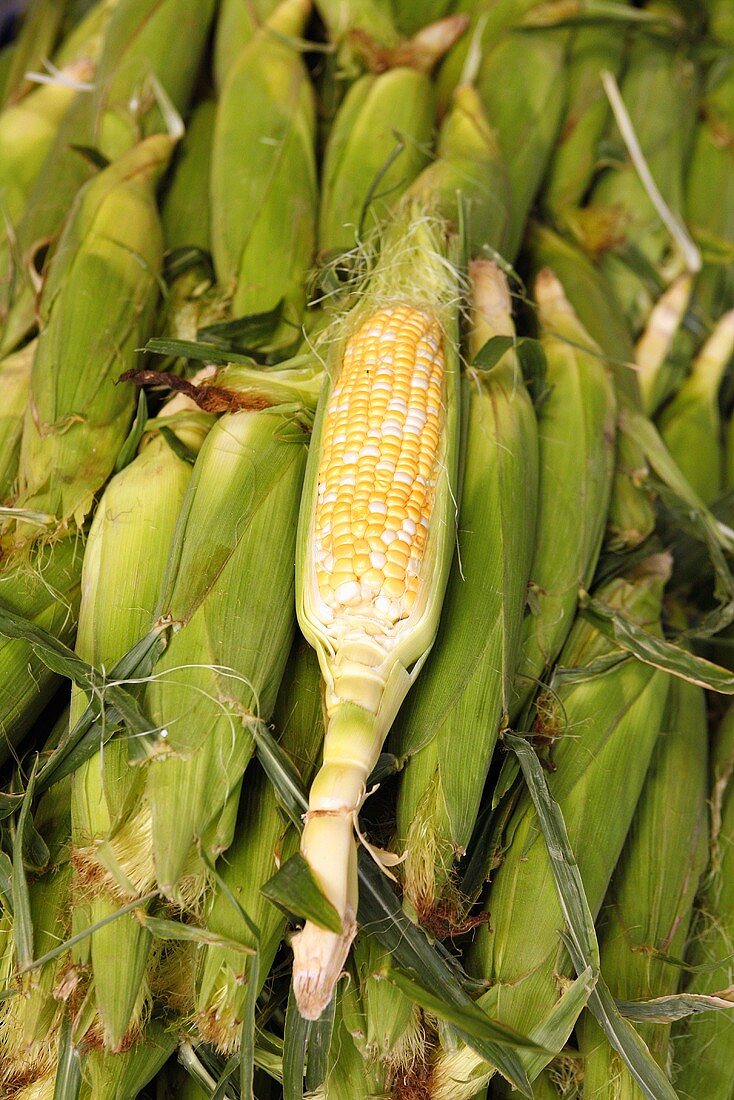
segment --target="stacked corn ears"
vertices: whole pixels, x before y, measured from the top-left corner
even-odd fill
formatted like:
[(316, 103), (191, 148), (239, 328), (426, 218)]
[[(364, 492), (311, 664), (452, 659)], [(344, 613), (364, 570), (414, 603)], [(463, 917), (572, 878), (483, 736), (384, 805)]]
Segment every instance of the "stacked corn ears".
[(0, 23), (0, 1096), (20, 1100), (500, 1100), (734, 1100), (734, 708), (734, 226), (734, 17), (729, 0), (688, 3), (616, 0), (28, 0)]

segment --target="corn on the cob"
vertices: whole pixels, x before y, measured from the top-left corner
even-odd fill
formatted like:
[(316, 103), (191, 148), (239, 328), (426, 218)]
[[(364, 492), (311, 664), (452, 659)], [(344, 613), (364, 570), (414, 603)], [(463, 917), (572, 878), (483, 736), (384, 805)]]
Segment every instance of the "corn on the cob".
[[(409, 697), (397, 723), (395, 749), (401, 757), (411, 756), (402, 778), (397, 807), (398, 846), (407, 848), (404, 876), (405, 896), (414, 910), (431, 928), (438, 917), (439, 902), (446, 901), (446, 927), (450, 927), (450, 897), (445, 897), (454, 860), (463, 853), (471, 835), (503, 712), (509, 713), (512, 683), (519, 655), (523, 614), (533, 552), (538, 488), (538, 425), (513, 352), (509, 352), (491, 372), (469, 369), (463, 396), (467, 405), (458, 545), (444, 604), (436, 648), (416, 688)], [(514, 335), (508, 285), (497, 267), (488, 260), (471, 264), (474, 352), (492, 335)], [(459, 773), (453, 765), (458, 757), (464, 762)]]
[(319, 248), (326, 253), (346, 250), (354, 246), (357, 236), (380, 221), (428, 161), (435, 107), (432, 83), (427, 75), (404, 66), (377, 75), (367, 73), (352, 85), (338, 111), (331, 128), (325, 151), (320, 203)]
[[(616, 402), (612, 381), (599, 352), (578, 320), (555, 274), (545, 268), (536, 279), (535, 291), (551, 390), (539, 413), (540, 482), (538, 523), (534, 556), (530, 572), (529, 613), (524, 621), (515, 697), (510, 712), (515, 717), (534, 692), (544, 669), (552, 666), (573, 623), (579, 588), (590, 585), (603, 539), (614, 469)], [(575, 541), (559, 555), (557, 539), (559, 523)], [(575, 516), (584, 515), (584, 525), (578, 526)]]
[(187, 125), (186, 132), (174, 160), (172, 177), (161, 206), (161, 221), (166, 249), (170, 251), (193, 246), (205, 251), (209, 251), (211, 238), (209, 188), (213, 130), (217, 104), (212, 100), (204, 100), (196, 106)]
[[(700, 687), (675, 679), (670, 687), (661, 730), (634, 819), (598, 923), (602, 974), (616, 997), (627, 1001), (646, 1000), (677, 992), (680, 969), (653, 956), (654, 951), (679, 959), (683, 954), (694, 898), (708, 853), (707, 818), (708, 759), (705, 697)], [(580, 1032), (579, 1050), (584, 1058), (584, 1100), (640, 1100), (643, 1095), (587, 1010)], [(670, 1051), (670, 1024), (635, 1024), (652, 1054), (665, 1071), (668, 1067)]]
[(455, 330), (456, 278), (445, 254), (444, 225), (409, 203), (394, 224), (360, 303), (348, 314), (332, 352), (334, 376), (324, 390), (315, 426), (299, 526), (297, 569), (298, 616), (303, 633), (316, 649), (326, 682), (327, 727), (323, 767), (312, 784), (301, 848), (320, 886), (340, 917), (342, 934), (326, 931), (309, 921), (294, 939), (294, 987), (301, 1015), (316, 1019), (329, 1001), (356, 930), (356, 846), (353, 831), (367, 780), (398, 709), (434, 641), (453, 548), (457, 438), (457, 356)]
[(720, 496), (724, 488), (724, 458), (722, 444), (722, 427), (718, 404), (719, 390), (722, 378), (734, 352), (734, 310), (722, 318), (694, 361), (691, 372), (678, 392), (663, 410), (659, 418), (660, 432), (670, 452), (692, 487), (704, 503), (711, 503)]
[(511, 200), (507, 172), (500, 155), (496, 136), (489, 124), (478, 92), (470, 84), (462, 84), (455, 90), (449, 112), (443, 122), (438, 136), (435, 161), (422, 171), (407, 191), (408, 195), (436, 206), (443, 217), (456, 226), (461, 225), (471, 254), (479, 255), (487, 248), (505, 253), (509, 227)]
[[(93, 498), (111, 473), (132, 417), (135, 399), (132, 384), (113, 385), (123, 370), (132, 366), (146, 331), (157, 295), (157, 279), (162, 260), (162, 240), (153, 189), (172, 152), (172, 140), (157, 134), (141, 143), (90, 181), (78, 197), (45, 281), (41, 304), (41, 329), (32, 370), (30, 393), (21, 446), (18, 507), (49, 514), (57, 531), (80, 526), (91, 509)], [(38, 536), (39, 528), (30, 529), (21, 521), (6, 539), (17, 544)], [(87, 304), (93, 295), (105, 323), (92, 323)]]
[[(300, 837), (281, 811), (273, 787), (261, 771), (249, 777), (241, 800), (234, 841), (219, 872), (259, 931), (259, 985), (265, 982), (286, 925), (286, 916), (260, 893), (260, 888), (283, 862), (297, 851)], [(323, 720), (319, 670), (314, 651), (300, 638), (296, 639), (272, 718), (281, 749), (288, 754), (306, 783), (310, 782), (323, 738)], [(199, 968), (196, 1011), (197, 1026), (203, 1039), (227, 1055), (239, 1046), (248, 979), (245, 955), (217, 947), (207, 947)], [(252, 935), (226, 895), (215, 889), (208, 903), (206, 923), (211, 930), (254, 947)]]
[(618, 72), (622, 64), (625, 41), (616, 27), (594, 25), (577, 29), (570, 44), (567, 68), (568, 76), (568, 97), (563, 124), (549, 164), (543, 187), (543, 201), (556, 218), (562, 218), (565, 209), (580, 204), (590, 184), (599, 159), (599, 142), (607, 126), (609, 108), (600, 78), (601, 70)]
[[(96, 667), (111, 667), (151, 628), (178, 516), (192, 468), (172, 450), (164, 435), (154, 435), (135, 460), (111, 481), (95, 514), (86, 547), (82, 580), (82, 593), (76, 649), (81, 657)], [(144, 774), (130, 766), (124, 738), (118, 738), (80, 767), (73, 776), (72, 833), (80, 903), (75, 931), (91, 926), (121, 906), (117, 896), (125, 891), (109, 874), (104, 878), (94, 852), (123, 828), (142, 795)], [(115, 1051), (124, 1043), (132, 1020), (133, 1033), (139, 1022), (132, 1017), (143, 1010), (140, 993), (150, 947), (150, 936), (131, 913), (95, 932), (82, 946), (77, 956), (91, 961), (94, 992), (106, 1046)], [(172, 417), (170, 407), (162, 425), (177, 435), (193, 452), (200, 447), (211, 421), (204, 413), (183, 411)], [(70, 719), (72, 727), (88, 703), (81, 691), (74, 689)]]
[(477, 88), (491, 126), (496, 130), (500, 152), (507, 169), (511, 199), (510, 218), (503, 254), (510, 262), (514, 262), (522, 239), (527, 217), (539, 187), (559, 131), (566, 97), (566, 76), (565, 57), (567, 33), (555, 31), (543, 31), (533, 35), (509, 33), (483, 58), (477, 77)]
[[(704, 969), (686, 976), (684, 987), (687, 992), (707, 994), (728, 989), (732, 986), (734, 942), (734, 757), (734, 708), (730, 707), (721, 722), (712, 751), (711, 801), (712, 813), (711, 851), (708, 870), (692, 928), (689, 946), (686, 957), (690, 965)], [(674, 1085), (681, 1100), (730, 1100), (732, 1093), (731, 1062), (734, 1045), (734, 1017), (729, 1010), (692, 1016), (674, 1025)]]
[[(562, 669), (593, 668), (597, 658), (612, 654), (615, 648), (584, 620), (578, 620), (564, 647), (550, 689), (538, 702), (535, 732), (552, 739), (554, 772), (547, 778), (551, 792), (561, 808), (592, 913), (597, 913), (630, 825), (660, 727), (668, 688), (668, 676), (633, 659), (600, 668), (589, 678), (564, 682)], [(565, 923), (553, 883), (550, 860), (529, 796), (523, 796), (508, 823), (505, 857), (493, 879), (486, 904), (493, 920), (479, 932), (469, 957), (471, 972), (492, 984), (478, 1002), (488, 1013), (528, 1035), (559, 1000), (559, 977), (569, 972), (570, 963), (558, 933)], [(646, 560), (628, 577), (615, 579), (598, 592), (600, 599), (658, 634), (662, 590), (670, 571), (670, 559), (661, 555)], [(432, 1100), (469, 1100), (493, 1071), (466, 1048), (440, 1053), (433, 1066)], [(605, 798), (614, 798), (613, 812), (601, 810)], [(630, 743), (635, 745), (634, 765), (630, 760)]]
[[(212, 215), (212, 251), (217, 278), (231, 299), (232, 317), (275, 311), (280, 305), (282, 320), (268, 344), (270, 348), (297, 343), (306, 296), (304, 283), (314, 255), (316, 223), (315, 111), (313, 91), (300, 51), (288, 39), (301, 34), (310, 10), (310, 0), (283, 0), (266, 24), (244, 48), (229, 73), (218, 104), (212, 158), (211, 191)], [(241, 149), (248, 148), (248, 157), (243, 162)]]

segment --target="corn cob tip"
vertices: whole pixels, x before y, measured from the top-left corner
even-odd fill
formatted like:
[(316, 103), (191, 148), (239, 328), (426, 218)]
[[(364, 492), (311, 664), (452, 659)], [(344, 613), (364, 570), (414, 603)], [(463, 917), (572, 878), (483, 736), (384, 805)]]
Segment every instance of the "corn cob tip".
[(343, 919), (342, 933), (338, 935), (307, 922), (302, 930), (291, 940), (294, 954), (293, 977), (293, 987), (299, 1014), (307, 1020), (317, 1020), (331, 1001), (336, 984), (344, 967), (348, 953), (357, 931), (354, 909), (348, 906)]
[(487, 340), (497, 335), (506, 336), (514, 336), (511, 297), (508, 282), (503, 272), (495, 262), (487, 259), (477, 259), (470, 262), (468, 270), (471, 290), (471, 309), (472, 317), (470, 341), (470, 350), (472, 355), (476, 355)]
[(534, 287), (534, 294), (541, 320), (547, 323), (547, 317), (559, 311), (568, 315), (575, 316), (573, 308), (567, 298), (562, 283), (553, 271), (547, 267), (540, 270), (536, 277)]

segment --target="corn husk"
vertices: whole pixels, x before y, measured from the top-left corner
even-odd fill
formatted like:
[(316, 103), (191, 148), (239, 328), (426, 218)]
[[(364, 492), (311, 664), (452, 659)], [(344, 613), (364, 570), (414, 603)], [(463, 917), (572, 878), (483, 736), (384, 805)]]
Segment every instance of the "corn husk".
[(173, 162), (170, 182), (161, 205), (161, 220), (166, 251), (171, 251), (192, 246), (205, 251), (209, 251), (211, 240), (209, 186), (211, 163), (213, 130), (217, 104), (212, 100), (204, 100), (196, 106), (188, 122), (185, 134)]
[[(8, 938), (3, 966), (8, 987), (18, 993), (0, 1004), (0, 1087), (4, 1095), (15, 1095), (15, 1088), (30, 1087), (54, 1073), (56, 1046), (63, 1008), (62, 1003), (75, 984), (74, 974), (69, 974), (67, 960), (62, 957), (22, 976), (18, 975), (12, 935)], [(27, 876), (34, 958), (38, 958), (67, 938), (69, 931), (69, 893), (71, 881), (69, 800), (70, 788), (68, 779), (54, 786), (41, 800), (34, 816), (34, 825), (47, 845), (49, 856), (48, 865)], [(7, 914), (4, 919), (12, 931), (12, 919)], [(65, 994), (60, 991), (60, 985), (68, 981)]]
[[(80, 597), (80, 582), (84, 541), (74, 536), (33, 553), (29, 560), (12, 565), (6, 564), (0, 576), (0, 609), (6, 608), (42, 627), (67, 644), (72, 644), (75, 635)], [(27, 642), (19, 639), (0, 637), (0, 760), (6, 760), (12, 755), (60, 684), (62, 679), (47, 667)]]
[[(227, 896), (216, 887), (207, 903), (206, 924), (210, 930), (258, 949), (260, 986), (265, 983), (285, 928), (286, 916), (260, 893), (260, 888), (299, 847), (299, 835), (283, 814), (274, 789), (265, 774), (257, 767), (257, 774), (249, 775), (241, 799), (234, 840), (218, 872), (261, 933), (257, 945)], [(295, 641), (272, 718), (281, 749), (291, 758), (307, 785), (311, 780), (324, 733), (319, 667), (314, 652), (300, 637)], [(196, 1019), (200, 1036), (226, 1055), (239, 1048), (248, 982), (246, 956), (217, 947), (207, 947), (200, 965), (197, 987)]]
[[(502, 716), (509, 712), (512, 682), (519, 656), (523, 613), (533, 551), (538, 489), (538, 427), (514, 352), (509, 352), (492, 370), (470, 369), (465, 376), (466, 436), (457, 551), (444, 603), (436, 647), (418, 683), (401, 712), (392, 743), (399, 758), (410, 757), (401, 782), (397, 811), (398, 851), (408, 850), (402, 874), (406, 901), (430, 928), (440, 902), (450, 903), (450, 882), (454, 861), (462, 855), (471, 835)], [(498, 268), (489, 261), (476, 261), (472, 266), (476, 346), (492, 336), (513, 334), (509, 289)]]
[[(721, 723), (712, 749), (711, 804), (711, 848), (707, 873), (699, 899), (685, 960), (693, 967), (703, 968), (684, 976), (683, 987), (687, 993), (713, 994), (730, 988), (734, 982), (733, 958), (734, 946), (734, 786), (731, 780), (734, 769), (734, 711), (730, 706)], [(681, 1100), (693, 1100), (704, 1096), (709, 1100), (730, 1100), (732, 1094), (731, 1061), (734, 1044), (734, 1016), (730, 1010), (692, 1016), (674, 1025), (674, 1085)]]
[(438, 136), (435, 161), (423, 170), (407, 190), (407, 195), (434, 206), (454, 226), (461, 225), (470, 255), (480, 255), (488, 249), (505, 252), (509, 226), (511, 203), (507, 171), (500, 155), (496, 135), (489, 124), (479, 93), (470, 84), (462, 84), (456, 90)]
[[(653, 951), (679, 959), (683, 954), (695, 894), (708, 857), (707, 801), (708, 785), (708, 756), (705, 696), (700, 687), (676, 679), (671, 681), (662, 727), (629, 835), (598, 922), (601, 968), (614, 996), (627, 1001), (648, 1000), (678, 992), (680, 969), (653, 956)], [(580, 1032), (579, 1047), (584, 1059), (584, 1100), (640, 1100), (643, 1096), (587, 1009)], [(667, 1071), (670, 1058), (670, 1024), (637, 1024), (636, 1028), (659, 1065)]]
[[(93, 499), (112, 471), (129, 426), (135, 404), (134, 387), (129, 383), (115, 385), (120, 374), (133, 366), (155, 306), (162, 255), (161, 235), (153, 189), (171, 154), (172, 140), (155, 134), (94, 178), (79, 194), (45, 280), (41, 303), (41, 331), (33, 364), (29, 401), (21, 444), (18, 507), (50, 516), (51, 532), (79, 528), (91, 509)], [(15, 530), (6, 533), (6, 544), (20, 546), (39, 536), (39, 527), (30, 528), (20, 520)], [(88, 308), (91, 297), (105, 324), (92, 323)]]
[(213, 10), (212, 0), (117, 0), (105, 25), (93, 94), (81, 91), (74, 99), (60, 125), (17, 228), (17, 255), (20, 259), (13, 272), (12, 293), (0, 309), (0, 322), (4, 323), (0, 344), (0, 354), (14, 349), (35, 327), (38, 275), (33, 264), (37, 252), (50, 242), (55, 243), (77, 193), (98, 171), (94, 159), (80, 154), (77, 147), (96, 149), (106, 160), (115, 160), (136, 145), (142, 136), (169, 129), (170, 121), (157, 105), (153, 74), (177, 112), (184, 110), (192, 90)]
[[(529, 234), (533, 268), (548, 266), (556, 273), (570, 302), (584, 327), (608, 359), (612, 369), (619, 406), (629, 405), (639, 409), (641, 400), (637, 378), (632, 368), (634, 353), (629, 330), (611, 287), (580, 251), (547, 228), (534, 224)], [(652, 532), (655, 522), (650, 497), (640, 486), (647, 472), (645, 458), (638, 445), (622, 432), (618, 432), (616, 464), (607, 524), (607, 539), (610, 549), (631, 548), (641, 543)]]
[[(593, 669), (596, 661), (615, 650), (590, 624), (580, 618), (564, 646), (548, 692), (539, 698), (534, 729), (538, 735), (552, 739), (554, 771), (547, 777), (550, 790), (562, 811), (592, 914), (599, 909), (631, 823), (660, 727), (668, 688), (668, 676), (633, 659), (611, 665), (603, 661), (588, 678), (564, 680), (563, 669)], [(486, 903), (492, 922), (479, 930), (468, 960), (471, 972), (492, 984), (478, 1002), (488, 1014), (528, 1035), (558, 1002), (571, 966), (558, 932), (565, 924), (553, 879), (548, 852), (530, 798), (523, 794), (507, 826), (503, 861), (494, 876)], [(660, 601), (671, 563), (665, 554), (648, 559), (629, 575), (612, 580), (597, 593), (600, 600), (659, 634)], [(465, 1048), (440, 1052), (433, 1065), (433, 1097), (437, 1100), (468, 1100), (489, 1078), (493, 1071)], [(601, 812), (605, 797), (614, 799), (613, 808)]]
[(724, 56), (711, 67), (707, 75), (701, 107), (702, 117), (697, 126), (691, 149), (686, 192), (686, 214), (691, 231), (703, 247), (704, 266), (696, 286), (695, 307), (709, 322), (734, 307), (734, 279), (726, 254), (734, 242), (734, 66), (731, 56)]
[(599, 161), (599, 142), (607, 127), (609, 107), (600, 78), (601, 70), (617, 73), (621, 67), (625, 42), (617, 27), (591, 25), (577, 29), (570, 44), (567, 65), (568, 95), (563, 124), (550, 161), (543, 185), (543, 202), (556, 218), (561, 217), (566, 208), (580, 204), (591, 182)]
[(526, 221), (557, 139), (566, 99), (566, 54), (567, 36), (565, 32), (543, 31), (535, 34), (509, 33), (483, 57), (478, 73), (476, 85), (490, 124), (495, 129), (501, 156), (506, 166), (511, 199), (509, 224), (502, 254), (510, 263), (514, 263), (524, 232)]
[(350, 87), (334, 119), (325, 149), (320, 204), (318, 243), (321, 252), (343, 251), (355, 246), (355, 241), (382, 219), (427, 162), (431, 141), (435, 107), (433, 87), (427, 74), (402, 66), (380, 74), (365, 74)]
[(84, 1059), (84, 1076), (79, 1100), (135, 1100), (174, 1052), (176, 1047), (176, 1037), (164, 1019), (154, 1017), (146, 1023), (145, 1038), (122, 1053), (112, 1054), (93, 1049)]
[[(76, 652), (95, 667), (112, 667), (152, 626), (173, 536), (192, 467), (175, 453), (164, 434), (152, 435), (136, 459), (111, 481), (96, 512), (87, 543), (82, 580), (82, 594)], [(115, 867), (104, 875), (105, 853), (142, 798), (145, 777), (141, 770), (130, 766), (126, 741), (121, 736), (76, 770), (73, 783), (72, 830), (79, 899), (74, 931), (91, 926), (114, 912), (127, 897), (124, 885), (115, 879)], [(137, 1032), (145, 1005), (143, 983), (152, 937), (130, 913), (98, 930), (78, 949), (77, 958), (91, 962), (95, 998), (106, 1048), (119, 1051)], [(162, 423), (193, 451), (200, 447), (212, 420), (203, 413), (187, 411), (169, 415)], [(77, 688), (72, 695), (71, 726), (77, 721), (89, 701)]]
[[(315, 108), (313, 91), (300, 51), (289, 39), (302, 34), (310, 9), (309, 0), (283, 0), (266, 24), (243, 50), (230, 70), (218, 104), (212, 156), (211, 184), (212, 252), (217, 279), (230, 299), (233, 318), (281, 310), (281, 322), (273, 336), (266, 338), (269, 349), (297, 343), (306, 299), (306, 275), (313, 261), (316, 226)], [(248, 149), (248, 158), (241, 158), (242, 148)]]
[(216, 90), (221, 93), (229, 73), (242, 49), (268, 19), (278, 5), (278, 0), (221, 0), (218, 9), (214, 41), (213, 66)]
[(635, 347), (635, 360), (637, 367), (637, 376), (643, 408), (648, 415), (652, 415), (676, 388), (670, 356), (672, 352), (680, 347), (682, 335), (681, 329), (689, 304), (693, 287), (693, 279), (687, 272), (675, 278), (655, 303)]
[(36, 345), (35, 340), (19, 351), (8, 356), (0, 362), (0, 386), (3, 397), (2, 408), (0, 412), (0, 500), (6, 501), (16, 487), (23, 424), (30, 386), (31, 372)]
[(52, 53), (65, 15), (66, 0), (37, 0), (23, 13), (24, 17), (14, 43), (14, 55), (6, 77), (4, 89), (0, 88), (0, 107), (9, 104), (14, 105), (30, 92), (33, 86), (26, 75), (29, 71), (38, 70)]
[[(579, 322), (555, 274), (546, 268), (537, 278), (535, 290), (544, 349), (547, 357), (549, 394), (539, 410), (538, 435), (540, 458), (539, 509), (536, 539), (528, 591), (529, 611), (523, 624), (515, 697), (509, 712), (517, 716), (534, 691), (545, 670), (553, 665), (573, 623), (579, 588), (589, 588), (604, 535), (614, 469), (615, 425), (617, 406), (612, 380), (600, 353)], [(566, 530), (566, 547), (559, 554), (558, 529)], [(585, 516), (582, 526), (576, 521), (579, 514)], [(573, 533), (573, 545), (567, 542)]]
[[(621, 93), (639, 143), (653, 178), (670, 210), (682, 218), (684, 210), (684, 174), (695, 122), (696, 72), (687, 53), (660, 37), (642, 33), (634, 40), (628, 53)], [(671, 245), (668, 229), (662, 223), (614, 124), (608, 136), (617, 150), (617, 158), (600, 177), (584, 213), (584, 234), (603, 240), (601, 266), (611, 283), (626, 315), (635, 329), (640, 328), (652, 304), (646, 282), (624, 257), (624, 248), (633, 248), (658, 272), (664, 271)], [(664, 103), (665, 111), (650, 112), (647, 105), (652, 102)]]
[(59, 124), (76, 94), (78, 84), (91, 81), (94, 76), (94, 64), (85, 60), (68, 66), (53, 83), (39, 85), (18, 103), (4, 110), (0, 115), (0, 202), (5, 232), (8, 225), (15, 225), (24, 211), (30, 192), (52, 144)]
[(149, 842), (139, 885), (142, 893), (155, 878), (165, 895), (175, 896), (195, 839), (199, 836), (214, 857), (231, 844), (241, 778), (254, 749), (247, 722), (253, 717), (269, 720), (285, 665), (293, 632), (293, 569), (296, 517), (305, 460), (304, 436), (292, 419), (292, 409), (232, 413), (220, 419), (210, 433), (196, 463), (178, 524), (157, 614), (170, 615), (176, 627), (166, 652), (155, 666), (145, 697), (145, 706), (158, 737), (145, 770)]
[(678, 392), (664, 408), (658, 420), (661, 435), (668, 449), (691, 486), (704, 503), (711, 503), (723, 493), (725, 480), (722, 427), (718, 401), (720, 384), (734, 351), (734, 310), (722, 318), (694, 361), (691, 372)]

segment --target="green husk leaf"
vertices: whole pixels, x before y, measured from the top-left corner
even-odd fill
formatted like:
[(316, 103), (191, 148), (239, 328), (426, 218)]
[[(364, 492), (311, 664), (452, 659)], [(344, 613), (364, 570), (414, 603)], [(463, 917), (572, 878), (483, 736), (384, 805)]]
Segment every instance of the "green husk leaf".
[(148, 418), (147, 403), (145, 394), (142, 389), (139, 393), (136, 413), (129, 433), (120, 451), (113, 471), (117, 473), (130, 463), (137, 454), (138, 446), (143, 436)]
[(719, 992), (707, 995), (701, 994), (685, 993), (656, 998), (648, 1001), (617, 1001), (617, 1006), (624, 1017), (642, 1022), (661, 1023), (670, 1023), (688, 1016), (711, 1011), (734, 1011), (734, 987), (729, 987)]
[(482, 1038), (491, 1042), (498, 1042), (523, 1050), (546, 1053), (552, 1053), (528, 1038), (520, 1035), (513, 1030), (490, 1020), (486, 1013), (475, 1007), (449, 1005), (441, 996), (429, 991), (419, 982), (392, 968), (388, 968), (383, 976), (416, 1004), (475, 1038)]
[[(215, 323), (198, 329), (197, 337), (205, 342), (209, 342), (227, 351), (244, 353), (248, 347), (256, 346), (273, 335), (281, 319), (283, 304), (282, 298), (273, 309), (240, 317), (229, 321)], [(294, 330), (294, 341), (298, 339), (298, 335)]]
[(300, 853), (296, 853), (284, 863), (281, 867), (261, 889), (262, 893), (275, 904), (286, 910), (312, 921), (319, 926), (337, 934), (341, 933), (342, 923), (336, 910), (323, 894), (304, 856)]
[(180, 340), (164, 338), (154, 338), (147, 341), (143, 350), (150, 353), (165, 356), (181, 357), (201, 362), (226, 364), (233, 363), (238, 363), (253, 367), (257, 364), (250, 355), (234, 352), (223, 348), (216, 344), (198, 341)]
[(155, 937), (162, 940), (182, 941), (221, 947), (249, 954), (255, 953), (252, 948), (233, 939), (219, 935), (199, 926), (184, 924), (180, 922), (163, 918), (150, 916), (141, 910), (137, 915), (139, 922)]
[(74, 1046), (71, 1019), (68, 1013), (63, 1016), (60, 1034), (57, 1066), (54, 1089), (53, 1100), (76, 1100), (79, 1094), (81, 1086), (81, 1066), (78, 1049)]
[(613, 610), (597, 599), (584, 594), (580, 602), (583, 616), (601, 633), (620, 647), (645, 663), (700, 686), (722, 694), (734, 694), (734, 674), (727, 670), (672, 643), (653, 635), (618, 612)]
[(33, 927), (28, 886), (25, 869), (24, 856), (26, 836), (33, 797), (39, 758), (36, 756), (19, 815), (13, 845), (13, 864), (12, 887), (13, 913), (13, 933), (17, 965), (20, 972), (27, 968), (33, 958)]
[(240, 1058), (239, 1075), (240, 1093), (243, 1100), (254, 1100), (254, 1077), (256, 1034), (256, 1017), (257, 999), (260, 982), (259, 976), (260, 964), (259, 952), (255, 950), (248, 963), (247, 992), (240, 1041)]
[(304, 1090), (304, 1074), (307, 1038), (310, 1024), (298, 1012), (292, 987), (291, 986), (285, 1020), (283, 1060), (283, 1100), (303, 1100)]
[(588, 1005), (613, 1046), (618, 1052), (648, 1100), (676, 1100), (676, 1095), (669, 1082), (635, 1031), (622, 1017), (612, 996), (598, 972), (599, 952), (593, 920), (577, 865), (569, 842), (560, 808), (551, 795), (540, 763), (536, 755), (524, 739), (510, 733), (506, 739), (517, 755), (537, 813), (546, 843), (560, 902), (568, 924), (568, 932), (561, 933), (578, 975), (591, 967), (597, 976), (595, 987), (589, 997)]
[(308, 1051), (305, 1084), (307, 1092), (311, 1092), (321, 1087), (325, 1079), (329, 1066), (329, 1054), (334, 1030), (335, 1018), (335, 1000), (333, 999), (317, 1021), (312, 1021), (308, 1035)]

